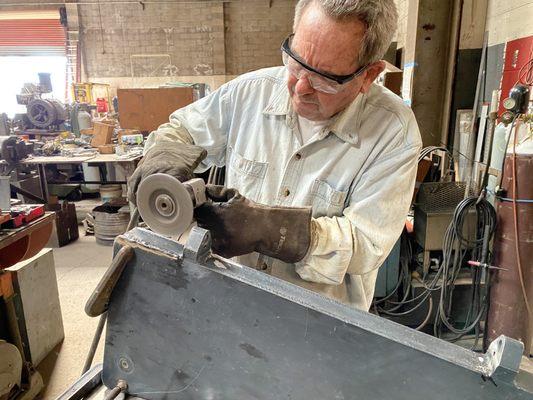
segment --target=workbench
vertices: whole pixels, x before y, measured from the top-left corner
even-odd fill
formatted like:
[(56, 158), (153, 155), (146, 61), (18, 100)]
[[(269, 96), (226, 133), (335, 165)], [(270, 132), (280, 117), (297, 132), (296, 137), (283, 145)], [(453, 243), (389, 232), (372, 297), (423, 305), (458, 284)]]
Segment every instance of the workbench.
[(0, 229), (0, 252), (6, 247), (25, 236), (31, 233), (40, 228), (48, 223), (53, 221), (54, 217), (54, 212), (46, 212), (44, 215), (28, 223), (17, 228), (11, 229)]
[[(137, 163), (142, 156), (137, 154), (130, 157), (124, 157), (113, 154), (101, 154), (97, 153), (92, 155), (72, 156), (38, 156), (30, 157), (21, 161), (21, 164), (37, 167), (40, 180), (41, 189), (44, 199), (48, 199), (48, 184), (69, 184), (73, 183), (78, 184), (126, 184), (126, 181), (113, 181), (107, 180), (107, 164), (113, 164), (123, 170), (126, 177), (133, 173)], [(100, 174), (100, 180), (89, 180), (75, 181), (49, 182), (46, 177), (45, 168), (48, 165), (58, 165), (73, 164), (80, 165), (86, 163), (91, 167), (98, 167)]]
[(44, 215), (17, 228), (11, 229), (4, 229), (0, 230), (0, 270), (26, 258), (33, 256), (46, 244), (50, 236), (52, 229), (52, 224), (56, 214), (52, 212), (46, 212)]

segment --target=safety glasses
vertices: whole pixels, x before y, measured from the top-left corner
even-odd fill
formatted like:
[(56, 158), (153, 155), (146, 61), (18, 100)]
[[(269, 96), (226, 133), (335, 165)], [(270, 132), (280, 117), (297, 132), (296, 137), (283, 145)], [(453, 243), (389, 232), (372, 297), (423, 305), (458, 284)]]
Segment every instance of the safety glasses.
[(319, 71), (305, 63), (300, 57), (291, 50), (291, 45), (294, 34), (290, 34), (284, 41), (281, 47), (283, 63), (291, 75), (299, 79), (306, 77), (313, 88), (318, 91), (329, 94), (335, 94), (341, 91), (346, 83), (352, 80), (364, 72), (368, 65), (363, 66), (353, 73), (348, 75), (335, 75)]

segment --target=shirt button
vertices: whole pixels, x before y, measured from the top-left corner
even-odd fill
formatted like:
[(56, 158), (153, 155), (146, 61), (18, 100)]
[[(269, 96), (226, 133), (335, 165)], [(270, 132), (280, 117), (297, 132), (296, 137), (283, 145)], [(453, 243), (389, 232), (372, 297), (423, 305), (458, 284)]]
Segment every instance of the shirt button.
[(286, 188), (283, 193), (285, 197), (288, 197), (290, 194), (290, 190), (287, 188)]
[(300, 160), (302, 156), (300, 153), (296, 153), (295, 156), (296, 160)]

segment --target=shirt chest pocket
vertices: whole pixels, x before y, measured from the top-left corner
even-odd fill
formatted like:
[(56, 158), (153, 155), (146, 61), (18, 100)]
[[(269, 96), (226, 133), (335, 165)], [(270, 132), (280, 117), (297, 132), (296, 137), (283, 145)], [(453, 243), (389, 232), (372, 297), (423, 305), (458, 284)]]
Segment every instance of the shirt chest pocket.
[(340, 191), (335, 189), (326, 182), (321, 180), (315, 180), (312, 185), (308, 198), (307, 204), (313, 207), (313, 217), (327, 216), (330, 217), (337, 216), (341, 216), (344, 209), (347, 196), (347, 191)]
[(231, 150), (230, 167), (228, 172), (228, 176), (226, 182), (226, 186), (235, 188), (246, 197), (257, 202), (260, 197), (268, 166), (268, 163), (247, 159), (232, 149)]

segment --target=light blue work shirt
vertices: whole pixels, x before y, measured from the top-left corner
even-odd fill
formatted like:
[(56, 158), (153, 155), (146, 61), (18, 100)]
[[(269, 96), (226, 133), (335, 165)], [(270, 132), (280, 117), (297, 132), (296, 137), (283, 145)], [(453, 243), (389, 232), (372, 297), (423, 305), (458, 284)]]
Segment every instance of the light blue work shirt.
[(146, 152), (154, 143), (164, 140), (173, 140), (196, 144), (206, 149), (209, 154), (198, 170), (226, 165), (226, 186), (235, 188), (251, 200), (268, 205), (293, 206), (312, 206), (314, 232), (310, 250), (303, 260), (293, 265), (254, 254), (238, 258), (240, 262), (253, 267), (267, 266), (268, 273), (361, 309), (368, 310), (372, 301), (378, 268), (383, 263), (402, 231), (412, 198), (417, 166), (417, 159), (422, 143), (414, 115), (401, 99), (385, 88), (374, 84), (366, 94), (360, 94), (346, 109), (330, 119), (329, 123), (306, 143), (302, 143), (297, 116), (292, 108), (287, 85), (287, 73), (284, 67), (273, 67), (245, 74), (225, 84), (208, 96), (171, 114), (169, 122), (150, 135), (146, 145)]

